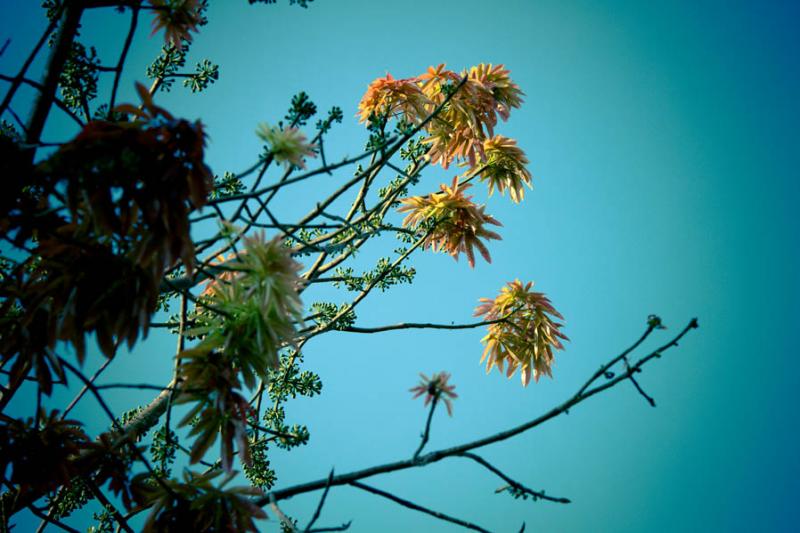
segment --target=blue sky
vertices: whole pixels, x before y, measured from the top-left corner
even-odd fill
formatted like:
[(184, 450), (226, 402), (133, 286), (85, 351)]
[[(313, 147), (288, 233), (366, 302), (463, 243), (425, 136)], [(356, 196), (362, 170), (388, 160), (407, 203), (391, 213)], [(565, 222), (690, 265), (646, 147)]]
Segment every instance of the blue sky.
[[(367, 136), (353, 116), (369, 81), (387, 73), (407, 78), (441, 62), (457, 70), (482, 62), (505, 63), (526, 95), (525, 102), (497, 132), (517, 139), (530, 160), (535, 185), (521, 205), (475, 192), (502, 224), (503, 241), (491, 243), (492, 264), (468, 265), (428, 251), (415, 257), (417, 282), (371, 298), (358, 309), (360, 326), (381, 325), (400, 321), (467, 322), (479, 297), (493, 297), (509, 279), (534, 280), (566, 318), (567, 348), (558, 354), (553, 377), (523, 389), (517, 379), (485, 374), (479, 364), (481, 331), (398, 332), (375, 336), (333, 333), (308, 344), (305, 364), (323, 377), (323, 395), (289, 405), (289, 417), (310, 427), (310, 445), (271, 456), (282, 486), (408, 456), (415, 447), (427, 411), (407, 393), (420, 372), (450, 371), (459, 394), (452, 418), (436, 413), (430, 450), (486, 435), (531, 419), (570, 396), (597, 367), (639, 337), (649, 313), (658, 313), (669, 327), (644, 347), (655, 348), (696, 315), (701, 325), (674, 350), (647, 367), (638, 380), (658, 404), (654, 410), (626, 383), (532, 432), (478, 452), (524, 484), (572, 499), (570, 506), (517, 500), (493, 491), (503, 483), (460, 458), (367, 482), (496, 531), (516, 531), (524, 520), (530, 531), (790, 531), (800, 518), (796, 504), (800, 491), (796, 402), (800, 373), (794, 334), (798, 320), (798, 153), (798, 4), (789, 2), (721, 2), (405, 1), (318, 0), (305, 10), (284, 2), (269, 6), (217, 0), (189, 58), (190, 65), (206, 57), (220, 64), (220, 81), (199, 96), (177, 87), (155, 100), (178, 116), (203, 120), (209, 135), (207, 161), (216, 173), (246, 169), (259, 153), (256, 125), (281, 119), (292, 95), (304, 89), (323, 111), (338, 104), (346, 117), (325, 143), (329, 160), (359, 153)], [(452, 531), (456, 528), (348, 487), (332, 490), (319, 524), (332, 525), (353, 519), (352, 532)], [(0, 40), (13, 39), (0, 64), (0, 72), (13, 74), (43, 25), (36, 2), (0, 3)], [(174, 339), (154, 333), (131, 354), (121, 354), (107, 380), (167, 382)], [(128, 16), (105, 12), (86, 17), (84, 35), (106, 64), (116, 61)], [(316, 198), (351, 176), (346, 172), (288, 189), (275, 200), (286, 218), (309, 210)], [(134, 100), (132, 88), (161, 46), (145, 25), (135, 37), (121, 100)], [(288, 500), (281, 507), (304, 523), (318, 501), (316, 494)], [(430, 170), (415, 193), (426, 194), (452, 178), (452, 171)], [(55, 111), (44, 140), (64, 139), (71, 127)], [(391, 241), (368, 248), (359, 260), (367, 266), (396, 245)], [(147, 398), (122, 392), (109, 399), (120, 411)], [(79, 412), (99, 428), (106, 424), (88, 399)], [(322, 291), (303, 296), (307, 305), (316, 297), (344, 301), (347, 294)], [(264, 523), (264, 531), (278, 531), (274, 521)], [(25, 111), (25, 93), (14, 104)]]

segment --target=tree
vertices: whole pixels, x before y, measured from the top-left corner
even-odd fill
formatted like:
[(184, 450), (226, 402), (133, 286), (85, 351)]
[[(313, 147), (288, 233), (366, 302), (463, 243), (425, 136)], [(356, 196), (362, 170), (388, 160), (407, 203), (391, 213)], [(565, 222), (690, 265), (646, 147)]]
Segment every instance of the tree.
[[(346, 484), (468, 528), (484, 529), (363, 483), (366, 477), (432, 464), (455, 456), (467, 458), (500, 477), (512, 497), (566, 503), (570, 500), (531, 489), (474, 453), (477, 448), (514, 437), (627, 380), (653, 405), (634, 375), (648, 362), (661, 355), (698, 323), (694, 319), (661, 347), (634, 359), (633, 352), (662, 322), (651, 315), (641, 339), (593, 373), (576, 393), (544, 414), (508, 430), (435, 451), (426, 451), (435, 409), (443, 402), (450, 413), (455, 393), (446, 371), (427, 376), (412, 390), (429, 408), (419, 446), (405, 459), (295, 485), (274, 488), (276, 473), (269, 467), (270, 446), (291, 449), (309, 441), (306, 427), (288, 423), (284, 406), (297, 395), (319, 395), (322, 382), (313, 371), (300, 369), (309, 340), (334, 331), (368, 334), (392, 330), (487, 328), (483, 356), (488, 368), (520, 375), (523, 385), (550, 373), (555, 352), (563, 348), (562, 318), (549, 299), (526, 282), (513, 280), (475, 310), (479, 320), (468, 324), (405, 323), (370, 328), (357, 323), (356, 308), (371, 295), (414, 280), (415, 270), (406, 263), (413, 253), (427, 249), (476, 262), (476, 253), (490, 262), (489, 241), (499, 239), (498, 221), (468, 195), (485, 186), (519, 204), (531, 179), (527, 158), (516, 142), (493, 131), (522, 101), (522, 92), (502, 65), (480, 64), (457, 73), (440, 64), (408, 80), (386, 76), (373, 81), (361, 99), (359, 120), (367, 127), (366, 152), (332, 163), (326, 159), (324, 143), (344, 114), (335, 107), (317, 122), (311, 140), (302, 131), (318, 111), (305, 93), (295, 95), (285, 119), (258, 127), (264, 150), (245, 171), (214, 176), (205, 160), (205, 131), (201, 123), (178, 118), (157, 103), (159, 93), (180, 77), (192, 91), (202, 91), (219, 76), (217, 66), (203, 59), (194, 73), (182, 71), (192, 39), (204, 24), (205, 1), (120, 1), (79, 0), (46, 3), (50, 25), (17, 75), (2, 77), (11, 84), (1, 107), (19, 126), (5, 123), (2, 143), (5, 185), (1, 218), (5, 247), (2, 281), (2, 417), (3, 511), (9, 525), (24, 508), (56, 526), (91, 498), (103, 505), (97, 529), (130, 528), (131, 517), (143, 512), (145, 530), (255, 529), (267, 506), (287, 530), (313, 530), (329, 491)], [(139, 348), (150, 328), (172, 329), (177, 337), (174, 372), (161, 383), (96, 385), (104, 369), (127, 349)], [(95, 50), (78, 42), (81, 19), (88, 11), (117, 8), (130, 15), (130, 28), (115, 66), (104, 65)], [(137, 27), (146, 15), (166, 43), (148, 71), (151, 86), (137, 85), (138, 102), (120, 104), (116, 95)], [(333, 174), (342, 184), (331, 196), (316, 199), (309, 213), (290, 223), (275, 216), (272, 202), (278, 193), (291, 194), (292, 185)], [(103, 392), (119, 386), (156, 390), (152, 402), (121, 415), (109, 409)], [(88, 393), (108, 418), (108, 429), (95, 436), (85, 431), (86, 421), (67, 418), (75, 403)], [(280, 502), (295, 495), (322, 490), (319, 506), (305, 527), (281, 512)], [(57, 107), (80, 127), (79, 134), (53, 145), (40, 141), (52, 108)], [(357, 273), (353, 258), (371, 242), (394, 239), (402, 245), (365, 272)], [(412, 196), (426, 168), (459, 169), (453, 181)], [(11, 104), (21, 84), (39, 91), (27, 122), (20, 121)], [(344, 290), (346, 302), (315, 301), (304, 307), (301, 298), (323, 283)], [(28, 68), (50, 38), (49, 60), (41, 83), (28, 78)], [(94, 344), (108, 360), (93, 376), (86, 375), (82, 364)], [(34, 417), (11, 407), (27, 390), (37, 399)], [(73, 402), (60, 406), (51, 399), (61, 387), (76, 392)], [(252, 486), (225, 488), (240, 468)], [(173, 463), (184, 454), (192, 466), (181, 476), (174, 474)], [(108, 97), (100, 96), (100, 76), (112, 77)], [(158, 310), (174, 313), (165, 323), (154, 320)], [(206, 222), (214, 220), (218, 227), (197, 237)]]

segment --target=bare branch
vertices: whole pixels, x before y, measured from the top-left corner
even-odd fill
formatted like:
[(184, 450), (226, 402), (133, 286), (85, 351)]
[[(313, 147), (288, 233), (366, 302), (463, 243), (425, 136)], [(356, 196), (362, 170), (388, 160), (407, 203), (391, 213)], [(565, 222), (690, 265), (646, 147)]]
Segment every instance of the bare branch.
[[(666, 350), (677, 345), (678, 341), (692, 329), (698, 327), (696, 319), (692, 319), (686, 327), (667, 343), (641, 358), (626, 371), (602, 384), (590, 389), (583, 387), (571, 397), (562, 403), (536, 418), (507, 430), (456, 446), (428, 453), (416, 459), (407, 459), (375, 466), (335, 476), (330, 482), (331, 486), (347, 484), (368, 477), (421, 466), (511, 438), (538, 426), (567, 412), (572, 408), (601, 392), (617, 385), (636, 372), (653, 359), (661, 356)], [(270, 497), (274, 497), (277, 501), (307, 492), (323, 489), (328, 482), (325, 478), (270, 492)], [(269, 501), (262, 497), (255, 502), (263, 506)], [(611, 360), (619, 362), (619, 356)], [(611, 366), (607, 364), (600, 368)]]
[[(542, 499), (558, 503), (568, 504), (572, 502), (568, 498), (558, 497), (553, 497), (548, 495), (543, 491), (536, 491), (528, 488), (516, 481), (512, 479), (478, 455), (469, 452), (465, 452), (457, 455), (468, 458), (480, 464), (497, 475), (515, 489), (521, 492), (529, 495), (533, 497), (534, 501), (538, 499)], [(505, 487), (496, 491), (505, 490)]]
[[(84, 385), (80, 391), (65, 409), (61, 416), (63, 420), (85, 394), (89, 389), (89, 385)], [(105, 360), (98, 370), (89, 378), (89, 383), (94, 383), (96, 379), (100, 376), (111, 363), (113, 361), (113, 357)]]
[(42, 520), (44, 524), (50, 523), (70, 533), (80, 533), (79, 531), (63, 523), (58, 520), (43, 513), (31, 504), (26, 507), (36, 516)]
[(413, 459), (416, 460), (419, 456), (429, 439), (430, 429), (433, 415), (436, 407), (438, 403), (440, 393), (437, 393), (434, 397), (429, 411), (424, 431), (422, 435), (421, 442), (416, 450), (413, 455)]
[(400, 323), (392, 325), (382, 326), (369, 328), (353, 326), (339, 330), (339, 331), (370, 334), (388, 331), (407, 329), (437, 329), (450, 330), (473, 329), (502, 322), (507, 321), (510, 315), (499, 319), (463, 324), (447, 324), (425, 323)]
[[(77, 115), (62, 101), (54, 96), (53, 101), (54, 104), (71, 118), (79, 127), (83, 127), (85, 124), (83, 120)], [(19, 81), (40, 91), (44, 90), (43, 85), (33, 80), (23, 78)], [(15, 79), (0, 73), (0, 80), (14, 82)], [(27, 131), (27, 126), (22, 125), (23, 129)]]
[(468, 529), (488, 533), (489, 531), (473, 523), (438, 512), (419, 505), (394, 495), (390, 493), (353, 480), (350, 485), (368, 492), (381, 496), (397, 503), (405, 507), (425, 513), (441, 520), (460, 525)]
[(56, 28), (63, 12), (64, 8), (63, 2), (59, 7), (55, 15), (26, 59), (17, 75), (11, 80), (12, 84), (0, 105), (0, 115), (9, 106), (15, 93), (18, 89), (23, 80), (28, 69), (50, 35)]
[(115, 73), (111, 95), (108, 108), (108, 118), (112, 117), (113, 110), (115, 106), (117, 92), (124, 66), (125, 61), (138, 25), (139, 5), (131, 7), (132, 12), (130, 26), (117, 64), (114, 69)]
[(103, 506), (103, 507), (109, 511), (117, 522), (119, 527), (129, 533), (134, 533), (133, 529), (128, 524), (126, 520), (115, 506), (105, 496), (97, 485), (92, 479), (88, 477), (84, 480), (92, 493)]
[(327, 496), (330, 489), (330, 483), (333, 478), (334, 474), (334, 469), (331, 469), (328, 478), (328, 482), (324, 490), (317, 507), (309, 523), (305, 529), (305, 533), (309, 533), (312, 527), (316, 521), (319, 517)]
[(275, 513), (279, 518), (279, 519), (286, 527), (290, 532), (295, 533), (299, 533), (295, 526), (292, 520), (285, 515), (279, 507), (274, 499), (271, 499), (270, 506)]

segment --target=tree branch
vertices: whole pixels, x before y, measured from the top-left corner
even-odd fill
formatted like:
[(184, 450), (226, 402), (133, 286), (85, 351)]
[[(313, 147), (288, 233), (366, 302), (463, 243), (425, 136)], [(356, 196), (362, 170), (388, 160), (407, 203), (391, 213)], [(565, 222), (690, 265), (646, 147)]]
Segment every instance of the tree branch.
[(139, 6), (133, 6), (130, 25), (117, 65), (114, 69), (115, 73), (114, 78), (111, 95), (108, 108), (108, 117), (111, 118), (115, 104), (119, 84), (122, 74), (125, 61), (138, 25)]
[(453, 517), (437, 511), (432, 510), (409, 501), (382, 490), (364, 484), (353, 480), (350, 485), (370, 493), (378, 495), (395, 502), (405, 507), (422, 512), (444, 521), (457, 524), (469, 529), (486, 533), (490, 533), (489, 531), (477, 525), (461, 519)]
[(27, 71), (49, 36), (55, 30), (64, 8), (63, 3), (58, 9), (55, 17), (51, 20), (46, 29), (26, 59), (17, 75), (13, 78), (8, 80), (12, 83), (3, 100), (0, 104), (0, 115), (10, 104), (14, 95), (23, 81)]
[(439, 399), (440, 392), (434, 396), (428, 415), (425, 427), (420, 444), (414, 453), (412, 458), (415, 460), (418, 458), (424, 447), (427, 443), (429, 439), (430, 429), (433, 415)]
[(39, 140), (53, 102), (60, 75), (68, 58), (74, 38), (77, 32), (84, 7), (77, 2), (66, 0), (62, 17), (61, 26), (45, 72), (45, 77), (42, 83), (43, 87), (36, 100), (28, 124), (26, 142), (34, 146)]
[(572, 502), (568, 498), (558, 497), (553, 497), (548, 495), (543, 491), (536, 491), (528, 488), (516, 481), (512, 479), (478, 455), (469, 452), (465, 452), (457, 455), (468, 458), (480, 464), (498, 476), (505, 481), (512, 487), (523, 493), (531, 495), (534, 500), (542, 499), (558, 503), (568, 504)]
[(312, 527), (319, 517), (327, 496), (330, 489), (330, 482), (334, 475), (334, 469), (331, 469), (328, 478), (328, 482), (324, 490), (317, 507), (309, 523), (305, 529), (305, 533), (309, 533)]
[[(330, 482), (331, 486), (349, 484), (360, 479), (424, 465), (508, 439), (538, 426), (556, 417), (566, 413), (573, 407), (601, 392), (617, 385), (653, 359), (661, 356), (663, 352), (677, 345), (678, 341), (692, 329), (698, 327), (697, 319), (692, 319), (686, 327), (670, 341), (642, 358), (624, 372), (602, 384), (590, 389), (585, 386), (564, 402), (536, 418), (507, 430), (456, 446), (428, 453), (416, 459), (408, 459), (375, 466), (335, 476)], [(270, 496), (279, 501), (303, 493), (323, 489), (328, 482), (327, 478), (317, 480), (292, 486), (270, 492)], [(256, 504), (264, 506), (269, 500), (265, 497), (256, 500)], [(611, 360), (619, 362), (620, 357)], [(646, 336), (651, 331), (649, 327)], [(594, 381), (594, 376), (589, 382)], [(637, 341), (636, 346), (641, 342)]]

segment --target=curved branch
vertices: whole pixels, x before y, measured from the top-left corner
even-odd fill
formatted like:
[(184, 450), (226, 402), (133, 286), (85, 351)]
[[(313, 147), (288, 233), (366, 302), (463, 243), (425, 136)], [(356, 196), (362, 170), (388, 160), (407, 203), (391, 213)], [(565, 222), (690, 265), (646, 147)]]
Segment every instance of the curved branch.
[(429, 411), (421, 441), (418, 447), (413, 455), (413, 459), (416, 460), (417, 459), (427, 443), (429, 439), (430, 433), (430, 429), (433, 415), (438, 402), (440, 393), (439, 393), (434, 396), (431, 407)]
[(397, 503), (405, 507), (419, 511), (432, 516), (441, 520), (457, 524), (469, 529), (486, 533), (490, 533), (489, 531), (477, 525), (461, 519), (450, 516), (440, 512), (429, 509), (399, 497), (387, 492), (356, 481), (348, 483), (352, 486), (373, 494), (381, 496)]
[(114, 69), (115, 73), (108, 109), (108, 117), (111, 118), (115, 105), (117, 93), (125, 61), (138, 25), (139, 6), (133, 6), (131, 20), (129, 30), (125, 41), (117, 64)]
[[(627, 379), (654, 358), (661, 357), (662, 353), (674, 346), (692, 329), (698, 327), (697, 319), (692, 319), (686, 327), (669, 342), (646, 355), (625, 371), (604, 383), (588, 390), (586, 385), (564, 402), (536, 418), (507, 430), (456, 446), (428, 453), (416, 459), (407, 459), (375, 466), (335, 476), (330, 482), (331, 486), (348, 484), (361, 479), (381, 474), (422, 466), (481, 447), (508, 439), (538, 426), (569, 411), (573, 407), (593, 396), (618, 384)], [(273, 496), (277, 501), (301, 494), (322, 489), (328, 484), (328, 478), (317, 480), (269, 492), (269, 498), (263, 497), (255, 500), (256, 505), (265, 506)], [(619, 361), (618, 357), (611, 361)], [(641, 342), (637, 340), (636, 347)], [(594, 381), (594, 376), (589, 382)]]
[(523, 493), (531, 495), (534, 499), (542, 499), (558, 503), (568, 504), (572, 502), (568, 498), (558, 497), (553, 497), (548, 495), (543, 491), (536, 491), (528, 488), (518, 482), (507, 476), (501, 471), (492, 465), (487, 461), (478, 455), (468, 452), (458, 454), (458, 456), (468, 458), (480, 464), (508, 483), (512, 487)]

